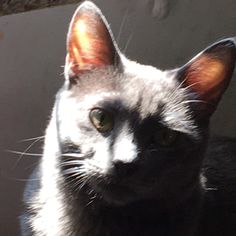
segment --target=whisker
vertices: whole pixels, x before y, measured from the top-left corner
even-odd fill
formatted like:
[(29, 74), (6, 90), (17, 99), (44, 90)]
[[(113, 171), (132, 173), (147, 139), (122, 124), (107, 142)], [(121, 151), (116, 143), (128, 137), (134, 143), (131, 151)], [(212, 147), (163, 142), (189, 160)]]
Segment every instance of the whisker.
[(87, 175), (87, 177), (86, 179), (85, 177), (83, 182), (79, 187), (80, 190), (85, 186), (89, 179)]
[(117, 40), (116, 40), (118, 45), (119, 45), (120, 41), (121, 34), (123, 30), (124, 24), (125, 26), (126, 18), (127, 18), (129, 9), (127, 9), (121, 23), (117, 38)]
[(181, 81), (181, 82), (174, 90), (170, 95), (170, 99), (173, 100), (174, 100), (174, 99), (177, 95), (179, 91), (179, 89), (181, 89), (184, 84), (187, 80), (187, 78), (185, 78), (185, 79)]
[[(181, 81), (181, 82), (176, 89), (176, 91), (180, 89), (184, 83), (188, 80), (188, 77), (185, 78), (185, 79)], [(198, 81), (198, 82), (193, 83), (185, 87), (182, 88), (187, 89), (192, 87), (196, 85), (196, 84), (200, 84), (201, 82)]]
[(94, 201), (94, 199), (92, 199), (84, 206), (87, 207), (93, 203)]
[(59, 76), (65, 76), (65, 71), (64, 71), (60, 73)]
[(159, 150), (157, 149), (151, 149), (147, 151), (153, 152), (157, 152)]
[(7, 152), (19, 155), (30, 156), (35, 156), (40, 157), (44, 154), (32, 153), (22, 152), (11, 150), (6, 150), (6, 152)]
[(88, 158), (93, 156), (94, 152), (90, 151), (92, 152), (84, 153), (69, 153), (61, 154), (62, 157), (76, 158), (81, 159)]
[[(73, 184), (75, 188), (78, 184), (81, 184), (86, 177), (87, 176), (82, 176), (78, 173), (73, 173), (75, 174), (66, 177), (66, 180), (68, 184)], [(73, 183), (74, 181), (74, 185)]]
[(92, 189), (87, 193), (90, 195), (94, 193), (94, 190)]
[(196, 82), (189, 85), (185, 87), (182, 87), (183, 85), (187, 80), (187, 78), (185, 78), (185, 79), (181, 81), (181, 82), (174, 90), (170, 95), (170, 99), (173, 100), (174, 100), (175, 97), (178, 96), (179, 90), (180, 89), (182, 88), (183, 90), (189, 92), (188, 90), (196, 85), (200, 83), (201, 82)]
[(18, 143), (25, 142), (36, 140), (45, 138), (45, 136), (39, 136), (37, 137), (25, 139), (23, 139), (17, 142), (20, 142)]
[(200, 82), (197, 82), (193, 83), (183, 88), (186, 90), (187, 90), (195, 86), (196, 85), (202, 83)]
[(89, 201), (86, 205), (86, 207), (90, 205), (94, 202), (97, 197), (98, 194), (92, 189), (88, 192), (89, 197)]
[(124, 54), (126, 54), (126, 52), (131, 41), (133, 37), (133, 33), (131, 33), (126, 43), (124, 50)]
[(65, 157), (79, 158), (83, 158), (87, 155), (84, 154), (74, 153), (65, 153), (67, 154), (63, 154), (60, 156)]
[(181, 81), (181, 82), (176, 89), (177, 90), (181, 88), (183, 84), (187, 81), (187, 78), (185, 78), (185, 79)]
[(205, 190), (208, 191), (217, 191), (218, 189), (217, 188), (213, 188), (209, 187), (208, 189), (206, 186)]
[(21, 153), (18, 159), (12, 169), (15, 169), (19, 163), (22, 159), (25, 154), (26, 152), (27, 154), (28, 149), (29, 151), (31, 147), (35, 145), (33, 144), (35, 144), (42, 139), (40, 135), (40, 138), (36, 138), (22, 153), (22, 155)]
[(79, 174), (78, 169), (79, 171), (79, 167), (75, 167), (71, 168), (63, 170), (63, 174), (65, 175), (78, 174)]
[(189, 100), (181, 102), (181, 104), (190, 103), (202, 103), (207, 104), (209, 103), (203, 100)]
[(62, 166), (78, 165), (79, 163), (79, 165), (83, 163), (83, 161), (77, 160), (73, 160), (71, 161), (67, 161), (60, 164)]
[(22, 182), (34, 181), (38, 181), (42, 179), (39, 178), (35, 179), (29, 179), (31, 178), (27, 179), (13, 178), (9, 178), (9, 179)]
[(80, 185), (83, 185), (84, 181), (85, 183), (88, 177), (85, 173), (84, 175), (79, 175), (72, 179), (69, 183), (69, 184), (73, 184), (73, 186), (75, 189), (75, 191), (79, 191), (77, 190), (82, 189), (83, 186)]

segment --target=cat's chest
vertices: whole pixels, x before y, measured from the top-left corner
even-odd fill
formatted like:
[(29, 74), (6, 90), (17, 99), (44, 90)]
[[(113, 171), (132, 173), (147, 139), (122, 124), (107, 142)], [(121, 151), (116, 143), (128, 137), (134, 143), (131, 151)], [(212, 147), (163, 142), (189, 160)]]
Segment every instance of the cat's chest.
[(115, 225), (103, 226), (105, 228), (100, 228), (99, 230), (93, 229), (88, 233), (82, 234), (78, 234), (78, 236), (102, 236), (100, 235), (109, 236), (168, 236), (168, 227), (164, 227), (163, 225), (160, 227), (153, 227), (155, 226), (147, 227), (149, 226), (143, 224), (138, 226), (139, 225), (135, 225), (129, 224), (127, 225), (122, 228), (122, 226), (117, 226), (119, 225), (113, 224)]
[[(108, 216), (98, 215), (96, 219), (90, 219), (86, 222), (81, 222), (77, 229), (78, 229), (78, 234), (75, 235), (78, 236), (134, 236), (168, 236), (168, 229), (169, 223), (165, 216), (158, 215), (154, 216), (150, 215), (149, 216), (142, 213), (139, 214), (135, 213), (131, 215), (127, 212), (126, 214), (125, 211), (122, 215), (118, 214), (116, 215), (112, 215)], [(88, 227), (84, 227), (87, 223)], [(80, 231), (83, 227), (83, 232)]]

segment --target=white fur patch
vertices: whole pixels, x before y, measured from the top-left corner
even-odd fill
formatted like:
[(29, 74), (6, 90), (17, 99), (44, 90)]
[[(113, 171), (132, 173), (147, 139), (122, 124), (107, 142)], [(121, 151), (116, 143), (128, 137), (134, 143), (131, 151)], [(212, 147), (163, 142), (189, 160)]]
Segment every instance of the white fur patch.
[(119, 137), (114, 147), (114, 156), (113, 161), (117, 161), (117, 160), (121, 161), (125, 163), (131, 163), (137, 156), (137, 148), (134, 142), (133, 141), (133, 135), (131, 134), (125, 134), (122, 132)]
[(108, 145), (107, 141), (104, 140), (104, 141), (98, 144), (97, 144), (95, 148), (96, 152), (94, 156), (92, 161), (95, 165), (94, 166), (98, 167), (101, 172), (103, 173), (107, 173), (110, 166), (110, 154), (108, 150)]

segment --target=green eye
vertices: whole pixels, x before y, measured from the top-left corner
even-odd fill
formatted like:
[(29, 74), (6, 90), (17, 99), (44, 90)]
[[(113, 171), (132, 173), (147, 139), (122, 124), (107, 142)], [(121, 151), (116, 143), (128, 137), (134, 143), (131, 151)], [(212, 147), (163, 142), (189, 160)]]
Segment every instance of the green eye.
[(107, 111), (99, 108), (95, 108), (90, 111), (89, 117), (91, 122), (98, 131), (102, 133), (111, 131), (113, 128), (114, 123), (112, 115)]
[(178, 134), (176, 131), (166, 128), (164, 128), (160, 130), (157, 138), (158, 140), (156, 141), (160, 144), (159, 145), (166, 147), (172, 145), (176, 141)]

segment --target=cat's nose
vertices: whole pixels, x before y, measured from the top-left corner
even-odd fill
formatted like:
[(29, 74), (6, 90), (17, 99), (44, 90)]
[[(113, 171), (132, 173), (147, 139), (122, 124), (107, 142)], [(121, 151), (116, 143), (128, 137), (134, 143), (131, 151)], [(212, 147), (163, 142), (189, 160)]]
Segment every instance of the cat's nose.
[(114, 167), (113, 169), (114, 173), (112, 173), (118, 177), (126, 177), (132, 175), (132, 174), (135, 170), (135, 168), (133, 164), (129, 163), (125, 163), (119, 160), (117, 160), (113, 162), (113, 167)]

